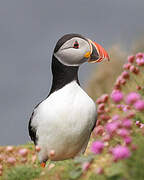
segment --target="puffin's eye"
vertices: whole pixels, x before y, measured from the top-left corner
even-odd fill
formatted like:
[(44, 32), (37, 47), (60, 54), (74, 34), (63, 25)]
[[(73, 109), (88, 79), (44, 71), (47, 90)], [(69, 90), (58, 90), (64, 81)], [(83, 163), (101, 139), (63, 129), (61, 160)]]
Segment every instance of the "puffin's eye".
[(79, 44), (78, 41), (75, 41), (74, 46), (73, 44), (73, 48), (78, 49), (79, 48)]

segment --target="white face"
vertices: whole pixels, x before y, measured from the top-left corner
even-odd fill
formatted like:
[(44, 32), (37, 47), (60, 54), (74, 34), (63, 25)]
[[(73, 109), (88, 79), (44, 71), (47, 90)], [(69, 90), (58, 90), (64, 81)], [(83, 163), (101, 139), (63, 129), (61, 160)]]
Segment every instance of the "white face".
[(63, 64), (69, 66), (78, 66), (83, 63), (87, 61), (89, 59), (85, 57), (85, 54), (91, 51), (90, 45), (89, 42), (83, 39), (78, 37), (75, 37), (65, 42), (55, 54), (54, 52), (54, 56)]

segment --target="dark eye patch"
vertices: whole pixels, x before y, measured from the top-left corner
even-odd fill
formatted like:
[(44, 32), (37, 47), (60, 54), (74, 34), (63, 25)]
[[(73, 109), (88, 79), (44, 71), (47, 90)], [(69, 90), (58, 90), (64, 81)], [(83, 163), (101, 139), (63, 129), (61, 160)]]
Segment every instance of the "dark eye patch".
[(74, 46), (73, 44), (73, 48), (78, 49), (79, 48), (79, 44), (78, 41), (75, 41)]

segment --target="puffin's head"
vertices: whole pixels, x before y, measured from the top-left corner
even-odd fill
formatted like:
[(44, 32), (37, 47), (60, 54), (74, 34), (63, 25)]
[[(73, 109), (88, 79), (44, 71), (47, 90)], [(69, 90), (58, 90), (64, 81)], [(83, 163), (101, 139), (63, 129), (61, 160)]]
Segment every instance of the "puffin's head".
[(109, 57), (107, 53), (104, 48), (103, 48), (98, 44), (86, 38), (81, 35), (77, 34), (68, 34), (66, 35), (65, 35), (58, 41), (54, 50), (54, 56), (63, 64), (69, 66), (78, 66), (85, 62), (88, 62), (93, 63), (103, 61), (101, 60), (105, 59), (109, 60)]

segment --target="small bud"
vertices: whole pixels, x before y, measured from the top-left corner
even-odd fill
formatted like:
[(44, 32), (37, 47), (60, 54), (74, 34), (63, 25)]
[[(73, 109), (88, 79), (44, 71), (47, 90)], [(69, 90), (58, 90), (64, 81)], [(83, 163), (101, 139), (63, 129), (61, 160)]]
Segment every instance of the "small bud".
[(141, 90), (142, 89), (141, 86), (136, 86), (137, 91), (138, 90)]
[(12, 146), (7, 146), (6, 148), (6, 152), (12, 152), (14, 149), (14, 147)]
[(82, 170), (83, 172), (88, 170), (90, 166), (90, 163), (88, 162), (84, 162), (82, 165)]
[(100, 168), (97, 168), (95, 172), (97, 173), (95, 174), (99, 174), (99, 175), (104, 173), (104, 172), (103, 168), (99, 167)]
[(128, 56), (128, 61), (129, 63), (133, 63), (135, 59), (135, 56), (131, 55), (132, 56)]
[(131, 63), (128, 63), (123, 65), (123, 69), (128, 70), (130, 69)]
[(24, 149), (21, 149), (18, 151), (19, 155), (23, 156), (24, 157), (28, 155), (28, 149), (22, 148)]
[(133, 144), (131, 146), (132, 151), (138, 150), (136, 149), (138, 148), (137, 145)]
[(8, 164), (14, 165), (16, 163), (16, 159), (14, 157), (10, 157), (7, 159), (7, 163), (10, 163)]

